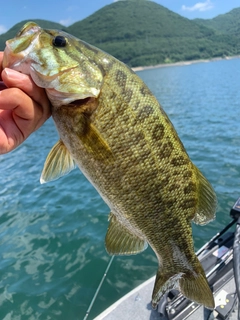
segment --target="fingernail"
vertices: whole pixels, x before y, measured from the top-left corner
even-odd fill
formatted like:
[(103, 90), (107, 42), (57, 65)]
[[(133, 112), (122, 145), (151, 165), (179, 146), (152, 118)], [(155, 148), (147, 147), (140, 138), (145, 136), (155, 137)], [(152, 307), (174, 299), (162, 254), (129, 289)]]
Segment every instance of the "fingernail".
[(6, 68), (3, 71), (5, 72), (9, 80), (21, 80), (26, 77), (26, 75), (12, 69)]

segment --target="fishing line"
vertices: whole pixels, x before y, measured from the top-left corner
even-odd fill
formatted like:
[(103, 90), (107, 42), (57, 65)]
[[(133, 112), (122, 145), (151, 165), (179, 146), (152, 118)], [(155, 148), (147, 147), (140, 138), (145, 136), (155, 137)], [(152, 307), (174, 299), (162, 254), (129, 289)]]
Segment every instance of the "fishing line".
[(83, 320), (86, 320), (87, 319), (90, 312), (92, 308), (98, 294), (105, 279), (105, 277), (106, 277), (110, 267), (113, 261), (114, 257), (114, 255), (113, 255), (110, 260), (105, 271), (101, 280), (96, 291), (90, 304), (85, 316)]

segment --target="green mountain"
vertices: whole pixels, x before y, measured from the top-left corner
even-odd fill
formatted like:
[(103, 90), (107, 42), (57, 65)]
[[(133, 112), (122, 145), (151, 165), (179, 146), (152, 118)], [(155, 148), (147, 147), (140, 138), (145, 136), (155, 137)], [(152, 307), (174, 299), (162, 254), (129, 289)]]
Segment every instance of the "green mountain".
[[(216, 57), (222, 57), (240, 54), (239, 28), (240, 8), (210, 20), (204, 20), (200, 19), (192, 20), (183, 17), (152, 1), (140, 0), (129, 0), (125, 1), (118, 1), (104, 7), (85, 19), (75, 23), (69, 27), (65, 27), (59, 24), (43, 20), (33, 20), (44, 28), (62, 29), (74, 35), (79, 38), (96, 46), (113, 55), (131, 66), (150, 65), (196, 59), (206, 59)], [(23, 21), (12, 28), (6, 33), (0, 36), (0, 49), (4, 49), (6, 40), (15, 36), (25, 21)]]
[(236, 8), (225, 14), (220, 15), (212, 19), (194, 19), (193, 21), (197, 23), (198, 25), (206, 27), (215, 31), (216, 34), (214, 38), (216, 40), (223, 43), (224, 45), (228, 45), (228, 56), (235, 55), (240, 55), (240, 8)]
[(240, 8), (236, 8), (225, 14), (222, 14), (212, 19), (196, 19), (192, 20), (194, 21), (200, 25), (203, 26), (210, 28), (214, 30), (220, 34), (225, 34), (239, 36), (240, 34)]
[[(170, 61), (175, 61), (202, 58), (203, 54), (199, 55), (200, 50), (203, 51), (203, 47), (206, 47), (205, 40), (208, 36), (214, 35), (214, 31), (189, 20), (171, 11), (160, 5), (150, 1), (119, 1), (110, 5), (106, 6), (87, 18), (72, 25), (68, 29), (69, 32), (93, 44), (110, 53), (131, 66), (156, 64), (161, 62)], [(206, 57), (210, 56), (207, 53)]]

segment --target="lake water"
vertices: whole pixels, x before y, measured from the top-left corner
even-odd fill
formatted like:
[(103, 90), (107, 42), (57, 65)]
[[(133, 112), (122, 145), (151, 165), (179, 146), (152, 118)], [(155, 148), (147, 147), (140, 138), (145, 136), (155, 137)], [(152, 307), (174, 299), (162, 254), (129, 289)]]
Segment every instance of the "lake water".
[[(51, 119), (40, 130), (35, 133), (20, 147), (12, 153), (0, 157), (0, 170), (1, 178), (0, 203), (0, 319), (7, 320), (11, 319), (18, 320), (33, 319), (50, 320), (83, 319), (99, 284), (110, 259), (104, 248), (104, 239), (108, 224), (108, 208), (78, 169), (72, 171), (69, 175), (48, 184), (40, 185), (39, 178), (44, 161), (50, 149), (58, 138)], [(147, 70), (138, 73), (152, 90), (171, 119), (192, 160), (201, 170), (215, 188), (218, 198), (218, 210), (216, 220), (203, 227), (192, 225), (196, 250), (230, 221), (229, 210), (240, 194), (240, 132), (239, 128), (240, 110), (240, 59), (232, 59), (212, 62)], [(135, 256), (123, 257), (115, 257), (101, 289), (88, 318), (92, 319), (111, 304), (155, 273), (157, 269), (157, 260), (149, 247), (144, 253)]]

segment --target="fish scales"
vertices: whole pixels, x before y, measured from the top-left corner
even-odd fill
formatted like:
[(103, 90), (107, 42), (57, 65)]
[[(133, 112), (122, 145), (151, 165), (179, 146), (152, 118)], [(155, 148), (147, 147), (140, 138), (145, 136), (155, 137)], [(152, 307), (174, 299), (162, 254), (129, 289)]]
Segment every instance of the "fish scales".
[(190, 160), (185, 149), (168, 117), (144, 82), (128, 67), (110, 55), (64, 32), (53, 30), (45, 30), (33, 23), (27, 23), (20, 32), (17, 37), (7, 42), (3, 65), (31, 75), (36, 84), (45, 88), (52, 105), (52, 115), (60, 136), (60, 141), (54, 146), (45, 163), (41, 180), (45, 182), (55, 179), (72, 170), (76, 163), (89, 180), (93, 184), (110, 208), (109, 225), (105, 241), (107, 251), (111, 254), (133, 254), (143, 251), (149, 243), (157, 256), (159, 263), (152, 299), (154, 309), (164, 293), (176, 287), (187, 297), (210, 308), (214, 307), (213, 295), (209, 287), (203, 270), (194, 252), (191, 224), (192, 219), (195, 223), (204, 224), (213, 219), (216, 208), (216, 198), (212, 187)]

